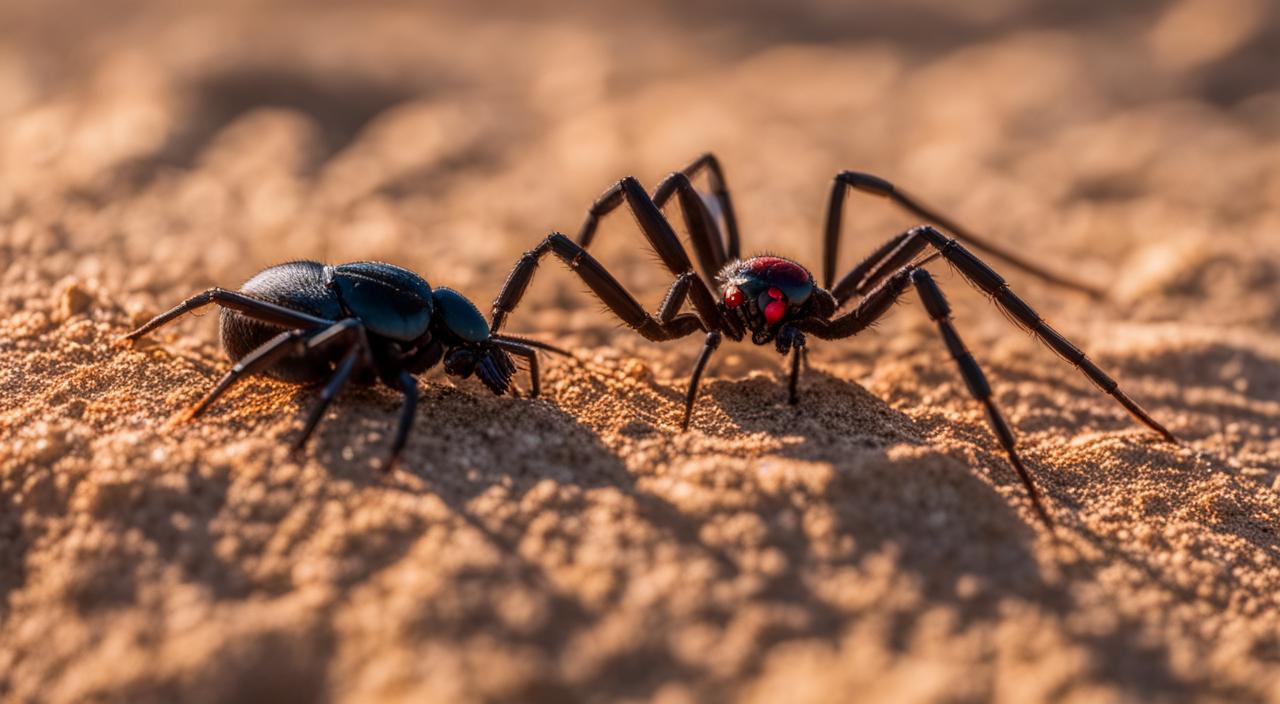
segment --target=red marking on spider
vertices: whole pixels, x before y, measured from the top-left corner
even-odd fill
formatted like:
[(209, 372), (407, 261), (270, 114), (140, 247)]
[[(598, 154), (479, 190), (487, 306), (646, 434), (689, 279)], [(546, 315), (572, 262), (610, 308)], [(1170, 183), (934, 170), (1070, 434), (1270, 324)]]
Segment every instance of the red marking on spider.
[(801, 266), (791, 260), (773, 256), (762, 256), (751, 259), (749, 269), (752, 273), (779, 277), (784, 283), (805, 283), (811, 280), (809, 273)]
[(725, 291), (724, 300), (725, 305), (730, 308), (735, 308), (742, 304), (744, 300), (744, 295), (738, 287), (734, 286), (735, 287), (730, 287)]
[(787, 310), (787, 304), (781, 299), (773, 301), (766, 305), (764, 310), (766, 322), (771, 325), (778, 323), (785, 315)]

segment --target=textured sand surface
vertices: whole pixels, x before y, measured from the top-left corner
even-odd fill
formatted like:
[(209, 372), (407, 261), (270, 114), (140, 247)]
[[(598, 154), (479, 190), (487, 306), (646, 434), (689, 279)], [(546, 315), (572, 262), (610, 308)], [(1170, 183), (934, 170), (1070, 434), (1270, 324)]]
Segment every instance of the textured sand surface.
[[(259, 3), (57, 2), (0, 4), (0, 699), (25, 702), (472, 701), (1280, 701), (1280, 78), (1280, 14), (1263, 0), (1139, 2), (1104, 11), (1017, 0), (902, 3), (896, 10), (844, 9), (840, 3), (580, 7), (557, 15), (548, 3), (496, 7)], [(518, 254), (552, 229), (574, 231), (587, 204), (614, 179), (632, 172), (648, 185), (708, 148), (726, 163), (748, 251), (773, 250), (819, 267), (821, 217), (831, 175), (850, 167), (891, 177), (990, 237), (1109, 290), (1102, 304), (1007, 271), (1012, 285), (1186, 442), (1164, 445), (942, 265), (934, 265), (967, 341), (985, 366), (1060, 527), (1056, 541), (1043, 530), (913, 295), (874, 331), (844, 342), (815, 344), (799, 407), (786, 406), (782, 360), (769, 348), (727, 344), (712, 369), (690, 433), (678, 432), (678, 405), (698, 340), (657, 346), (619, 329), (563, 267), (549, 261), (510, 327), (574, 347), (580, 361), (546, 360), (544, 399), (494, 398), (477, 385), (428, 374), (403, 472), (378, 474), (399, 399), (387, 389), (353, 390), (340, 398), (303, 456), (286, 451), (315, 392), (264, 380), (246, 382), (198, 424), (176, 420), (225, 370), (213, 314), (190, 318), (129, 351), (110, 346), (130, 326), (208, 285), (236, 286), (262, 267), (291, 258), (391, 260), (488, 304)], [(652, 307), (669, 281), (621, 213), (601, 229), (598, 253)], [(914, 222), (881, 203), (852, 199), (843, 265)]]

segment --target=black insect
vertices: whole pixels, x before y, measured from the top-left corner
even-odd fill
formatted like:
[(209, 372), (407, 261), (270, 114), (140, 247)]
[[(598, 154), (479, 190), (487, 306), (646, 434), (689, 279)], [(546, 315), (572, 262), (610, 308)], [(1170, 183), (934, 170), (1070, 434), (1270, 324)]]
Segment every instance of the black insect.
[[(819, 286), (809, 271), (794, 261), (772, 255), (740, 259), (736, 219), (721, 167), (714, 156), (707, 153), (664, 180), (651, 197), (634, 177), (624, 178), (604, 192), (591, 207), (576, 242), (555, 232), (521, 257), (493, 305), (491, 332), (496, 333), (523, 296), (542, 257), (551, 252), (565, 262), (622, 321), (652, 341), (668, 341), (703, 331), (706, 342), (695, 364), (685, 399), (682, 427), (687, 429), (702, 373), (724, 336), (741, 341), (748, 334), (755, 345), (773, 343), (780, 354), (791, 354), (789, 402), (796, 403), (801, 359), (808, 334), (821, 339), (842, 339), (861, 333), (884, 315), (909, 287), (914, 287), (931, 319), (935, 322), (973, 397), (983, 405), (992, 429), (1026, 489), (1035, 511), (1047, 525), (1052, 525), (1036, 487), (1015, 448), (1014, 434), (995, 404), (988, 381), (951, 322), (949, 305), (925, 265), (938, 257), (947, 261), (1007, 314), (1122, 405), (1134, 417), (1172, 443), (1175, 437), (1118, 388), (1119, 384), (1012, 292), (1003, 278), (958, 241), (925, 224), (892, 237), (837, 281), (834, 277), (845, 197), (850, 189), (888, 199), (994, 257), (1046, 280), (1099, 297), (1099, 291), (1056, 275), (984, 241), (877, 176), (853, 172), (839, 173), (833, 183), (825, 223), (823, 286)], [(676, 279), (653, 316), (587, 251), (601, 216), (626, 203), (649, 243)], [(697, 271), (661, 209), (673, 195), (677, 196), (698, 265)], [(706, 172), (712, 192), (704, 197), (690, 181), (701, 172)], [(680, 312), (686, 300), (692, 303), (694, 313)], [(857, 301), (850, 311), (839, 312), (847, 304)]]
[(312, 384), (327, 381), (294, 446), (302, 448), (333, 399), (349, 381), (361, 384), (383, 383), (404, 393), (404, 401), (386, 469), (392, 468), (404, 446), (416, 408), (418, 389), (415, 376), (442, 362), (447, 374), (464, 378), (474, 375), (497, 396), (508, 392), (515, 369), (512, 353), (527, 360), (533, 397), (540, 392), (536, 348), (567, 355), (563, 350), (534, 340), (490, 333), (488, 323), (473, 303), (450, 288), (432, 288), (420, 275), (387, 263), (359, 262), (328, 266), (312, 261), (296, 261), (269, 267), (248, 280), (238, 292), (214, 287), (186, 300), (125, 336), (120, 343), (129, 344), (155, 329), (212, 303), (221, 306), (220, 328), (223, 349), (236, 364), (187, 414), (196, 418), (241, 378), (258, 372), (289, 383)]

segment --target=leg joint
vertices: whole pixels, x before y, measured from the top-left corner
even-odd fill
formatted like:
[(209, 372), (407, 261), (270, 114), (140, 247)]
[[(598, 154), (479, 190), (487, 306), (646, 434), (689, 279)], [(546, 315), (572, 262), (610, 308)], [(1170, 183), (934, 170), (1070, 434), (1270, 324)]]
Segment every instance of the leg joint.
[(870, 174), (852, 171), (842, 171), (836, 176), (837, 181), (857, 190), (876, 195), (887, 196), (895, 193), (895, 188), (889, 181)]

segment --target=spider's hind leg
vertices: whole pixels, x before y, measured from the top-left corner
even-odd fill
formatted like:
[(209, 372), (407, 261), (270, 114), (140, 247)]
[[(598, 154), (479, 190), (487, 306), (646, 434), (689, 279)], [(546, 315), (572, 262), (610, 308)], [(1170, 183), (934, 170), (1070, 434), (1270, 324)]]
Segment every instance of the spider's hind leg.
[(1039, 518), (1052, 529), (1052, 520), (1043, 505), (1033, 480), (1016, 449), (1013, 432), (993, 400), (990, 386), (981, 368), (965, 346), (950, 319), (950, 307), (931, 275), (925, 270), (915, 265), (908, 265), (899, 269), (863, 298), (854, 310), (831, 320), (809, 319), (798, 325), (801, 329), (823, 339), (841, 339), (856, 335), (883, 317), (911, 286), (915, 287), (930, 318), (935, 322), (973, 397), (984, 406), (990, 427), (1003, 448), (1026, 491)]
[(881, 298), (879, 294), (907, 264), (931, 247), (935, 251), (924, 260), (942, 257), (970, 282), (988, 296), (1013, 321), (1032, 333), (1039, 341), (1077, 369), (1099, 389), (1110, 396), (1137, 420), (1170, 442), (1177, 443), (1177, 438), (1120, 388), (1118, 382), (1095, 363), (1078, 347), (1047, 323), (1035, 310), (1012, 291), (1003, 277), (956, 240), (947, 237), (933, 227), (925, 225), (904, 232), (879, 249), (873, 257), (857, 267), (837, 283), (834, 292), (840, 302), (855, 294), (865, 294), (854, 312), (832, 320), (829, 325), (837, 329), (859, 329), (860, 311)]
[(912, 268), (909, 273), (911, 281), (920, 296), (921, 302), (932, 320), (936, 323), (949, 352), (958, 367), (971, 395), (983, 406), (990, 426), (1027, 492), (1033, 508), (1041, 520), (1052, 530), (1053, 522), (1043, 504), (1035, 483), (1015, 447), (1015, 438), (1012, 430), (992, 398), (991, 388), (981, 368), (963, 342), (951, 321), (951, 309), (942, 292), (930, 273), (922, 268)]
[[(823, 283), (827, 288), (833, 285), (846, 195), (851, 190), (887, 199), (902, 209), (942, 228), (978, 250), (1052, 284), (1084, 293), (1096, 299), (1106, 298), (1104, 292), (1092, 286), (1054, 272), (1008, 249), (979, 236), (940, 212), (928, 207), (907, 192), (888, 181), (875, 175), (845, 170), (834, 178), (829, 197), (824, 229)], [(873, 260), (884, 255), (891, 247), (885, 246), (868, 258)]]

